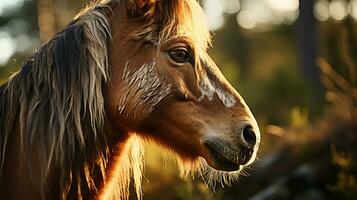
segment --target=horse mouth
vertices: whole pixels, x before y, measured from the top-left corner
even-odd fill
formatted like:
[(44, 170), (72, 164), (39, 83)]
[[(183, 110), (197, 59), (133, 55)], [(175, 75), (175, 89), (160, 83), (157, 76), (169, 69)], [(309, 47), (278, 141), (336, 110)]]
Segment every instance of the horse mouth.
[(213, 168), (217, 169), (216, 170), (232, 172), (233, 171), (237, 171), (241, 170), (242, 166), (241, 164), (234, 162), (230, 159), (225, 156), (219, 151), (217, 147), (210, 143), (205, 143), (204, 145), (208, 150), (213, 161), (215, 166)]

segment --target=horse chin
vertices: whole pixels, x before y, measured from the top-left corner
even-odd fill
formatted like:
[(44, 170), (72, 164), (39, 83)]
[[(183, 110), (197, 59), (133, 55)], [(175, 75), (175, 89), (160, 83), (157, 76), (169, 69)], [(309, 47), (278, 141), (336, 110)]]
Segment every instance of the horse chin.
[(225, 156), (219, 151), (211, 145), (207, 144), (205, 144), (206, 149), (208, 150), (211, 158), (213, 164), (208, 166), (214, 169), (220, 171), (232, 172), (239, 171), (241, 170), (243, 166), (232, 160), (234, 159), (230, 159)]
[(246, 166), (250, 164), (255, 158), (255, 153), (252, 151), (248, 151), (243, 148), (236, 150), (232, 148), (228, 148), (231, 146), (221, 141), (217, 140), (206, 140), (203, 144), (208, 153), (209, 157), (208, 160), (211, 162), (208, 162), (209, 166), (214, 169), (219, 171), (232, 172), (238, 172), (242, 170)]

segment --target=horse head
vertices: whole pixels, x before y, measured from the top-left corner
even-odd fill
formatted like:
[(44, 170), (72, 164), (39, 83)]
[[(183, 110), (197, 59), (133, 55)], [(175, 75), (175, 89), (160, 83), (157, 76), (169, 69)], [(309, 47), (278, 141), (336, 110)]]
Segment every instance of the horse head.
[(166, 1), (150, 0), (127, 1), (124, 17), (113, 16), (112, 18), (120, 19), (113, 26), (113, 40), (110, 53), (111, 79), (106, 93), (108, 109), (114, 125), (137, 133), (141, 136), (154, 140), (177, 153), (181, 159), (191, 163), (203, 157), (207, 164), (216, 171), (225, 172), (237, 172), (254, 161), (260, 142), (260, 135), (258, 125), (246, 103), (241, 96), (224, 77), (215, 63), (208, 54), (207, 50), (210, 44), (210, 36), (202, 10), (196, 0), (170, 0)]

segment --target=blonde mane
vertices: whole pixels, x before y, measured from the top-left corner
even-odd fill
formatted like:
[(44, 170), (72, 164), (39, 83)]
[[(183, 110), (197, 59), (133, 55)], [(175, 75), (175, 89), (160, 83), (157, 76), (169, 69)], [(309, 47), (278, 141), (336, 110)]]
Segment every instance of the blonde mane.
[[(136, 18), (141, 25), (132, 36), (134, 39), (151, 41), (160, 46), (166, 41), (180, 35), (186, 35), (194, 40), (198, 49), (206, 50), (210, 43), (210, 36), (200, 6), (193, 0), (171, 0), (161, 1), (149, 0), (149, 9), (145, 10), (133, 0), (104, 0), (93, 3), (82, 11), (69, 26), (55, 36), (51, 41), (40, 48), (22, 68), (19, 72), (13, 75), (0, 89), (0, 153), (1, 157), (0, 176), (7, 153), (7, 145), (15, 124), (19, 124), (21, 156), (31, 171), (33, 156), (37, 158), (41, 178), (39, 186), (44, 199), (47, 189), (47, 184), (52, 179), (51, 174), (56, 168), (59, 172), (60, 199), (65, 199), (69, 191), (75, 190), (80, 198), (83, 191), (93, 191), (104, 199), (128, 199), (129, 193), (130, 177), (133, 176), (137, 196), (141, 200), (141, 179), (143, 156), (142, 146), (138, 137), (134, 135), (127, 143), (114, 171), (107, 177), (108, 161), (114, 158), (110, 154), (106, 136), (103, 129), (105, 115), (104, 98), (102, 90), (110, 79), (108, 56), (108, 45), (111, 41), (111, 28), (109, 20), (98, 8), (109, 7), (111, 5), (124, 6), (129, 17)], [(94, 176), (98, 176), (108, 185), (103, 193), (99, 194), (98, 187), (94, 181)], [(99, 169), (100, 174), (92, 174)]]

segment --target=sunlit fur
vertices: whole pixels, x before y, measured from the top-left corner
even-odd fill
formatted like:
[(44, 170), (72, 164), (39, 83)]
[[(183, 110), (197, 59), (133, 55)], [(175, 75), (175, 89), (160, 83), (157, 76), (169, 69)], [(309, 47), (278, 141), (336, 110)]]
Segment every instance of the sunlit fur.
[(120, 157), (118, 157), (110, 174), (109, 173), (108, 181), (104, 189), (100, 194), (98, 199), (109, 200), (113, 199), (122, 200), (129, 200), (129, 190), (130, 182), (133, 181), (134, 183), (135, 191), (138, 199), (142, 199), (142, 190), (141, 186), (142, 180), (142, 175), (144, 163), (144, 147), (141, 140), (138, 136), (134, 135), (129, 140), (126, 144), (122, 152)]
[[(120, 7), (125, 7), (126, 12), (135, 17), (141, 6), (135, 0), (105, 0), (100, 2), (92, 4), (83, 10), (65, 30), (57, 34), (51, 41), (40, 48), (32, 57), (0, 90), (1, 99), (0, 104), (0, 136), (1, 170), (6, 157), (7, 143), (14, 125), (19, 122), (21, 141), (21, 152), (22, 159), (30, 161), (30, 156), (38, 155), (40, 166), (41, 178), (39, 187), (44, 197), (47, 189), (48, 178), (53, 168), (59, 168), (61, 172), (60, 177), (61, 199), (65, 199), (69, 191), (75, 189), (78, 193), (79, 199), (84, 186), (87, 190), (99, 192), (93, 180), (92, 173), (97, 168), (101, 169), (100, 175), (105, 183), (104, 190), (98, 196), (103, 199), (128, 199), (129, 193), (130, 177), (134, 177), (134, 184), (138, 198), (141, 199), (141, 181), (143, 166), (143, 149), (139, 138), (134, 135), (126, 144), (121, 156), (116, 159), (116, 163), (110, 174), (106, 174), (109, 158), (109, 154), (106, 136), (103, 130), (103, 123), (105, 115), (103, 91), (103, 87), (110, 79), (107, 43), (111, 41), (111, 33), (109, 19), (97, 9), (115, 4)], [(206, 56), (205, 52), (210, 44), (210, 35), (201, 9), (195, 0), (149, 0), (149, 9), (140, 14), (140, 19), (147, 22), (142, 24), (132, 36), (135, 40), (146, 40), (154, 43), (159, 47), (169, 40), (181, 36), (189, 37), (195, 46), (196, 60)], [(201, 174), (209, 185), (214, 185), (215, 181), (225, 184), (229, 184), (237, 178), (237, 173), (220, 172), (208, 167), (204, 160), (200, 159), (194, 162), (183, 161), (179, 158), (179, 164), (183, 177), (194, 172)], [(197, 60), (195, 69), (199, 85), (204, 85), (205, 81), (201, 63)], [(129, 72), (123, 76), (136, 75)], [(33, 166), (28, 162), (28, 169)], [(39, 147), (35, 153), (34, 146)], [(227, 106), (233, 103), (229, 100)]]
[(223, 187), (227, 185), (231, 187), (232, 183), (236, 182), (241, 174), (245, 172), (241, 171), (235, 171), (231, 172), (225, 171), (219, 171), (214, 169), (208, 165), (204, 158), (199, 158), (194, 162), (190, 162), (184, 161), (178, 156), (176, 156), (177, 161), (179, 170), (180, 170), (180, 176), (184, 178), (188, 178), (197, 176), (201, 177), (206, 185), (206, 186), (210, 187), (214, 189), (218, 185), (222, 186)]

